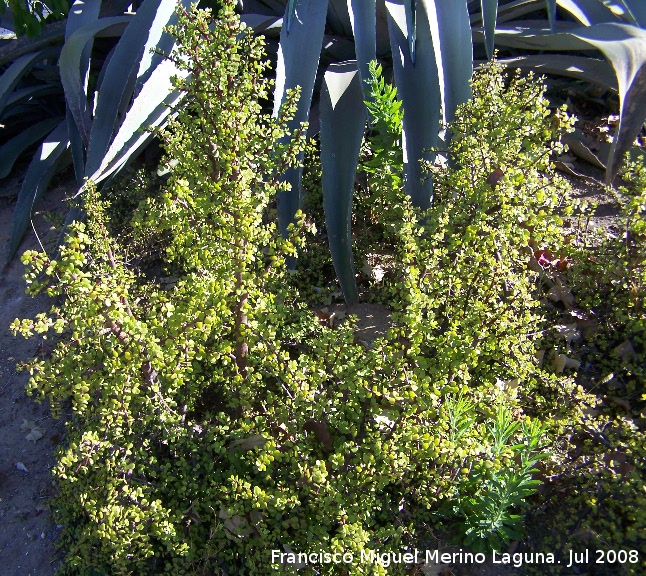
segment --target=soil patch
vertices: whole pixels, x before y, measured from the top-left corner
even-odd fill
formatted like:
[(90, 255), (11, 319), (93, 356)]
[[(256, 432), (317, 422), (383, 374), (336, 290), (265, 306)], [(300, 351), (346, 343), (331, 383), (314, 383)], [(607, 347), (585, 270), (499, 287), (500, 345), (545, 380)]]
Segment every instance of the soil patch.
[[(9, 327), (15, 318), (29, 318), (48, 309), (52, 302), (45, 296), (33, 298), (25, 294), (24, 267), (17, 257), (0, 276), (0, 400), (2, 407), (0, 414), (0, 557), (4, 559), (1, 570), (3, 576), (53, 576), (62, 558), (55, 546), (58, 530), (51, 517), (49, 501), (54, 493), (52, 482), (51, 469), (54, 464), (54, 451), (64, 432), (64, 424), (52, 418), (47, 403), (39, 404), (25, 395), (25, 387), (29, 377), (28, 373), (17, 370), (16, 365), (34, 356), (44, 341), (33, 338), (28, 340), (11, 334)], [(47, 248), (56, 242), (59, 233), (53, 223), (64, 218), (63, 199), (73, 188), (63, 185), (49, 191), (33, 218), (40, 241), (32, 230), (21, 244), (19, 254), (28, 249), (40, 249), (40, 242)], [(1, 259), (4, 264), (15, 200), (3, 197), (0, 201), (0, 244), (3, 248)]]

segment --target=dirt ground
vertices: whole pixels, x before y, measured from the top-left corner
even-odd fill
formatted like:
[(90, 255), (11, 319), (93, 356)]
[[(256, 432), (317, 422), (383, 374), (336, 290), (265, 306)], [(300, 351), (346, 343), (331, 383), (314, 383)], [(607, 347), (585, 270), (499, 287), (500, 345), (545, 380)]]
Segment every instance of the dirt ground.
[[(1, 573), (5, 576), (53, 576), (62, 557), (55, 547), (58, 530), (52, 520), (48, 501), (54, 493), (50, 471), (54, 463), (54, 451), (64, 432), (64, 423), (52, 419), (47, 404), (38, 404), (24, 393), (29, 374), (17, 370), (16, 364), (34, 356), (39, 344), (36, 339), (26, 340), (20, 336), (14, 337), (8, 327), (16, 317), (27, 318), (49, 309), (47, 297), (31, 298), (25, 294), (24, 267), (16, 258), (0, 276), (0, 543)], [(49, 212), (60, 214), (61, 201), (69, 187), (60, 186), (48, 193), (38, 208), (34, 223), (42, 242), (48, 245), (56, 234), (49, 220)], [(0, 260), (4, 263), (14, 204), (10, 199), (0, 198)], [(39, 249), (39, 244), (32, 230), (21, 244), (20, 253), (28, 249)]]
[[(54, 493), (50, 470), (54, 463), (54, 451), (64, 434), (64, 423), (51, 418), (47, 404), (39, 404), (24, 394), (29, 374), (17, 370), (16, 364), (28, 359), (36, 353), (39, 343), (36, 339), (26, 340), (10, 333), (9, 326), (15, 318), (28, 318), (47, 310), (51, 304), (46, 297), (32, 298), (24, 294), (23, 266), (17, 258), (0, 276), (0, 401), (2, 405), (0, 416), (0, 555), (3, 560), (0, 572), (5, 576), (54, 576), (63, 554), (55, 548), (59, 530), (52, 519), (48, 501)], [(37, 208), (33, 222), (40, 240), (50, 251), (58, 236), (55, 225), (63, 219), (63, 199), (75, 190), (73, 184), (67, 183), (49, 192)], [(359, 337), (369, 342), (385, 334), (389, 326), (389, 310), (383, 305), (361, 304), (348, 311), (344, 306), (335, 306), (325, 312), (343, 317), (348, 312), (359, 316), (358, 331)], [(601, 189), (587, 180), (573, 180), (576, 196), (584, 196), (603, 203), (592, 225), (606, 227), (612, 224), (615, 212), (609, 207)], [(461, 568), (454, 571), (437, 569), (429, 574), (465, 574), (469, 576), (510, 576), (522, 574), (519, 570), (487, 564)], [(0, 258), (4, 263), (14, 204), (13, 199), (0, 198)], [(19, 254), (28, 249), (40, 249), (39, 241), (31, 230), (20, 248)], [(601, 180), (601, 174), (588, 167), (587, 174)]]

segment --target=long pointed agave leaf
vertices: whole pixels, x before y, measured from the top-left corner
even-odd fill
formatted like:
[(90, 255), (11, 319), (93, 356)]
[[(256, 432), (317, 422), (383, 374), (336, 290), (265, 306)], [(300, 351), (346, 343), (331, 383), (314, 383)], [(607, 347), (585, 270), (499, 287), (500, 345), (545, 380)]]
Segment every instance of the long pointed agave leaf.
[[(350, 37), (352, 34), (352, 28), (351, 19), (349, 11), (349, 6), (347, 0), (328, 0), (327, 26), (330, 27), (334, 34)], [(370, 0), (367, 0), (366, 3), (370, 4)]]
[(0, 26), (11, 33), (10, 38), (16, 38), (15, 29), (15, 24), (11, 8), (5, 4), (3, 7), (0, 7)]
[(7, 45), (0, 48), (0, 66), (17, 60), (21, 57), (27, 54), (32, 53), (63, 41), (65, 29), (65, 21), (58, 21), (45, 25), (42, 29), (38, 37), (34, 39), (24, 36), (11, 41)]
[(624, 4), (631, 14), (637, 25), (643, 28), (646, 28), (646, 3), (642, 0), (622, 0), (623, 4)]
[(242, 14), (240, 17), (241, 21), (254, 30), (258, 34), (262, 34), (266, 36), (271, 36), (273, 32), (277, 31), (278, 36), (283, 23), (283, 18), (275, 16), (251, 13), (253, 14)]
[(175, 76), (179, 78), (186, 77), (187, 71), (179, 70), (171, 60), (164, 60), (154, 71), (129, 109), (119, 130), (96, 171), (90, 175), (90, 179), (96, 183), (100, 183), (109, 177), (130, 160), (152, 137), (149, 131), (142, 132), (141, 127), (153, 128), (161, 125), (183, 97), (183, 93), (172, 91), (171, 77)]
[[(82, 123), (88, 128), (82, 133), (78, 123), (67, 104), (67, 120), (74, 170), (78, 186), (82, 186), (84, 173), (85, 151), (88, 143), (90, 120), (90, 115), (87, 106), (87, 90), (89, 78), (90, 62), (94, 38), (90, 38), (86, 43), (81, 52), (78, 72), (83, 93), (79, 95), (79, 101), (82, 105), (82, 109), (77, 112), (82, 116)], [(101, 6), (101, 0), (75, 0), (68, 14), (65, 36), (66, 40), (77, 30), (85, 25), (97, 20)]]
[(324, 76), (320, 107), (321, 121), (321, 153), (323, 200), (329, 244), (336, 272), (347, 304), (357, 303), (358, 299), (352, 250), (351, 230), (352, 198), (357, 164), (367, 116), (367, 111), (364, 101), (362, 85), (356, 61), (330, 65)]
[(451, 122), (459, 105), (467, 101), (471, 96), (471, 88), (470, 84), (473, 68), (473, 53), (472, 34), (466, 0), (423, 0), (419, 2), (425, 5), (428, 16), (439, 76), (445, 122)]
[(155, 46), (148, 43), (152, 39), (159, 38), (159, 31), (166, 26), (176, 5), (173, 0), (144, 0), (134, 17), (124, 32), (107, 67), (105, 77), (98, 95), (95, 118), (91, 130), (85, 170), (86, 175), (94, 174), (100, 165), (113, 137), (120, 106), (124, 100), (130, 98), (130, 94), (124, 92), (129, 85), (133, 87), (132, 75), (137, 73), (139, 62), (145, 50)]
[(355, 47), (357, 63), (360, 75), (364, 88), (364, 96), (367, 101), (370, 97), (370, 91), (367, 82), (370, 77), (369, 68), (369, 63), (376, 58), (376, 0), (347, 0), (349, 13), (355, 42)]
[(416, 20), (417, 17), (416, 0), (404, 0), (404, 5), (406, 17), (406, 21), (410, 61), (415, 66), (416, 60), (417, 25)]
[(555, 74), (593, 82), (604, 88), (614, 91), (618, 90), (617, 80), (612, 65), (607, 61), (602, 59), (568, 55), (566, 59), (562, 55), (546, 54), (513, 57), (499, 60), (499, 63), (509, 67), (532, 70), (541, 74)]
[(607, 160), (606, 183), (609, 184), (614, 178), (624, 155), (632, 145), (633, 141), (642, 128), (646, 119), (646, 106), (644, 102), (646, 98), (646, 31), (634, 26), (615, 24), (601, 24), (581, 30), (575, 35), (596, 48), (612, 63), (617, 77), (620, 102), (620, 122)]
[(49, 84), (43, 85), (31, 86), (14, 90), (6, 101), (4, 109), (2, 111), (2, 116), (10, 112), (10, 106), (27, 104), (34, 99), (42, 96), (56, 93), (60, 93), (60, 87), (54, 85)]
[(498, 8), (498, 0), (481, 0), (481, 9), (486, 51), (488, 59), (492, 59), (494, 51), (495, 31)]
[(161, 22), (163, 22), (163, 26), (155, 25), (151, 30), (143, 52), (136, 77), (135, 94), (139, 93), (155, 69), (166, 59), (165, 55), (171, 52), (175, 44), (175, 38), (165, 31), (165, 27), (176, 24), (177, 20), (176, 8), (178, 4), (188, 9), (190, 6), (190, 2), (185, 1), (167, 2), (162, 2), (156, 18)]
[(427, 14), (424, 9), (418, 11), (416, 62), (414, 67), (410, 58), (405, 8), (402, 0), (385, 0), (388, 12), (389, 32), (393, 58), (395, 81), (402, 104), (403, 110), (404, 186), (414, 205), (423, 209), (429, 208), (432, 200), (432, 183), (430, 178), (423, 179), (421, 160), (433, 161), (434, 153), (430, 150), (436, 147), (440, 122), (440, 96), (439, 77)]
[(17, 84), (33, 67), (37, 63), (43, 60), (57, 56), (60, 50), (58, 47), (52, 47), (38, 52), (26, 54), (20, 57), (5, 70), (0, 77), (0, 112), (1, 112), (11, 96)]
[(289, 34), (291, 31), (291, 25), (294, 18), (295, 11), (296, 5), (296, 0), (289, 0), (285, 13), (284, 22), (285, 24), (286, 34)]
[[(588, 25), (612, 21), (620, 21), (619, 17), (612, 12), (608, 7), (599, 0), (556, 0), (556, 5), (566, 11), (581, 24)], [(535, 12), (546, 5), (546, 0), (515, 0), (515, 1), (498, 5), (498, 24), (517, 20), (528, 14)], [(473, 25), (483, 21), (482, 13), (474, 13), (471, 18)], [(559, 21), (550, 22), (551, 31), (557, 30), (554, 24)]]
[[(296, 128), (308, 119), (322, 44), (327, 12), (327, 0), (294, 0), (293, 6), (294, 14), (291, 20), (289, 34), (285, 24), (281, 32), (278, 56), (274, 97), (274, 116), (276, 116), (285, 99), (288, 90), (301, 86), (300, 96), (296, 114), (290, 125), (290, 129)], [(286, 235), (287, 229), (299, 207), (302, 169), (290, 168), (283, 178), (292, 185), (289, 192), (278, 193), (278, 206), (279, 226), (281, 234)], [(291, 2), (286, 11), (285, 22), (290, 9)]]
[(646, 94), (646, 31), (635, 26), (613, 23), (608, 23), (585, 27), (581, 27), (554, 35), (539, 29), (507, 28), (499, 31), (497, 38), (503, 43), (519, 47), (544, 50), (585, 50), (591, 47), (599, 50), (612, 65), (617, 79), (620, 102), (620, 122), (607, 163), (606, 181), (609, 183), (614, 177), (623, 154), (627, 151), (646, 120), (646, 106), (644, 106), (644, 94)]
[(67, 130), (67, 122), (64, 120), (45, 138), (28, 169), (19, 194), (13, 216), (7, 258), (5, 265), (9, 263), (15, 254), (18, 248), (31, 219), (32, 209), (47, 187), (51, 179), (57, 170), (64, 154), (69, 146), (69, 142)]
[(551, 29), (553, 32), (555, 28), (556, 18), (556, 8), (557, 0), (545, 0), (547, 5), (548, 17), (550, 24)]
[(89, 113), (87, 109), (88, 104), (84, 77), (80, 75), (83, 65), (84, 53), (87, 43), (99, 34), (114, 35), (120, 35), (131, 20), (130, 16), (119, 16), (92, 21), (77, 29), (68, 37), (62, 50), (59, 62), (60, 73), (65, 93), (67, 104), (81, 135), (84, 145), (89, 143), (91, 128)]
[(558, 5), (567, 12), (580, 23), (589, 26), (595, 24), (619, 21), (620, 19), (611, 9), (599, 0), (558, 0)]
[(15, 162), (22, 153), (28, 148), (38, 142), (49, 133), (61, 122), (61, 117), (56, 117), (43, 120), (29, 127), (0, 147), (0, 179), (5, 178), (10, 172)]

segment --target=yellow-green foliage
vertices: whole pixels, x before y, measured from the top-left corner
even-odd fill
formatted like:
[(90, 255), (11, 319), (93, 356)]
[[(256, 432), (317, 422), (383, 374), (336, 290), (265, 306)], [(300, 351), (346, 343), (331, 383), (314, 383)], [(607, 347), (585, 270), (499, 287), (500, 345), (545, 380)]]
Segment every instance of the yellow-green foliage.
[[(50, 401), (57, 412), (72, 409), (69, 432), (54, 471), (59, 489), (56, 508), (67, 556), (63, 573), (116, 575), (245, 574), (292, 573), (293, 568), (272, 563), (272, 551), (353, 553), (352, 565), (319, 562), (303, 568), (301, 574), (401, 574), (411, 566), (360, 561), (362, 552), (397, 553), (428, 540), (431, 531), (442, 530), (477, 549), (498, 549), (523, 534), (521, 514), (539, 482), (532, 477), (552, 438), (577, 420), (584, 406), (581, 392), (569, 381), (541, 372), (532, 356), (545, 323), (533, 304), (539, 288), (527, 267), (529, 238), (548, 239), (555, 223), (549, 218), (559, 198), (547, 161), (551, 148), (542, 144), (559, 134), (537, 86), (517, 79), (506, 89), (498, 69), (477, 76), (474, 101), (460, 110), (451, 147), (456, 167), (434, 171), (438, 192), (433, 210), (418, 215), (402, 195), (396, 155), (389, 169), (369, 171), (369, 184), (389, 208), (384, 229), (394, 238), (396, 271), (389, 280), (398, 325), (369, 349), (356, 342), (352, 321), (334, 330), (322, 326), (305, 304), (284, 264), (286, 257), (302, 252), (307, 219), (301, 216), (289, 242), (280, 238), (270, 215), (283, 168), (293, 164), (303, 144), (298, 133), (287, 143), (286, 122), (295, 109), (293, 97), (277, 120), (261, 114), (260, 101), (268, 91), (260, 41), (243, 31), (229, 3), (213, 27), (208, 12), (181, 14), (174, 32), (181, 47), (179, 60), (193, 72), (184, 84), (188, 105), (162, 135), (173, 168), (166, 189), (138, 205), (125, 240), (109, 233), (110, 206), (89, 186), (86, 224), (73, 224), (58, 260), (33, 252), (24, 255), (32, 294), (44, 291), (63, 297), (47, 314), (12, 325), (24, 335), (58, 333), (52, 355), (31, 361), (29, 391)], [(172, 283), (146, 277), (134, 265), (129, 249), (145, 250), (149, 237), (160, 241), (150, 248), (159, 267), (175, 274)], [(397, 121), (382, 125), (396, 140)], [(560, 450), (551, 450), (550, 466), (557, 466)], [(499, 168), (503, 176), (494, 183), (486, 181)], [(380, 103), (387, 107), (392, 94), (386, 92)]]

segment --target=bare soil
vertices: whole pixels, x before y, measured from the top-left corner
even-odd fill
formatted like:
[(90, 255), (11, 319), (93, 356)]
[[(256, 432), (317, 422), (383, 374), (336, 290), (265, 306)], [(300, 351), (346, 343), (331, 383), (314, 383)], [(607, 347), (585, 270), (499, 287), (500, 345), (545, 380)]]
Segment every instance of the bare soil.
[[(40, 342), (35, 338), (27, 340), (11, 334), (9, 327), (15, 318), (29, 318), (48, 309), (51, 303), (45, 295), (33, 298), (25, 294), (24, 267), (17, 257), (0, 276), (0, 543), (1, 573), (5, 576), (53, 576), (62, 558), (55, 545), (58, 530), (52, 519), (49, 501), (54, 492), (50, 470), (54, 464), (54, 452), (64, 433), (64, 424), (52, 418), (47, 403), (39, 404), (25, 394), (25, 388), (29, 375), (15, 366), (36, 355)], [(70, 186), (59, 186), (48, 193), (34, 216), (34, 224), (42, 243), (47, 245), (55, 241), (57, 233), (49, 220), (50, 213), (62, 215), (63, 199)], [(0, 198), (0, 259), (4, 262), (15, 202), (11, 199)], [(41, 249), (33, 230), (22, 243), (19, 254), (28, 249)], [(26, 437), (35, 429), (43, 434), (41, 438), (30, 440)]]

